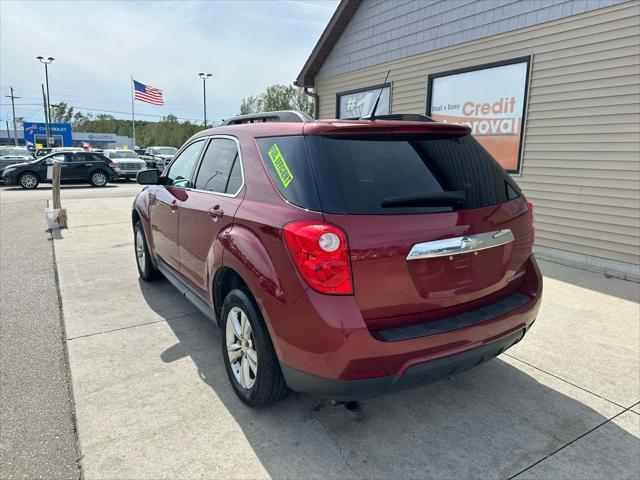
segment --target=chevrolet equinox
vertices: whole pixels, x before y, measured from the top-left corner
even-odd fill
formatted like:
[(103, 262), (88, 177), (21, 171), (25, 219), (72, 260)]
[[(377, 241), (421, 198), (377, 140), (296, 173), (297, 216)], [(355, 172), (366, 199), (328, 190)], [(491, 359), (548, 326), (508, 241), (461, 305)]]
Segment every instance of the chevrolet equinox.
[(164, 276), (221, 328), (221, 349), (228, 377), (237, 395), (250, 406), (263, 406), (281, 399), (289, 389), (336, 400), (359, 400), (449, 377), (497, 356), (522, 339), (535, 320), (541, 298), (542, 278), (532, 252), (534, 237), (532, 208), (514, 181), (471, 135), (468, 127), (434, 122), (429, 117), (395, 115), (369, 120), (315, 121), (303, 113), (287, 111), (236, 117), (190, 138), (162, 173), (155, 170), (140, 171), (137, 182), (148, 186), (135, 198), (132, 214), (137, 265), (141, 278), (148, 281)]

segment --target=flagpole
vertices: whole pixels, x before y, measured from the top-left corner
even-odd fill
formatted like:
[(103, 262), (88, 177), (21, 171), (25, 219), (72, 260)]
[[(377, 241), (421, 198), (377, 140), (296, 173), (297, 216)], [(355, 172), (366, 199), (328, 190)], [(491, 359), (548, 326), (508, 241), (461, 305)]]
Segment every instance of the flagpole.
[(136, 143), (135, 122), (134, 97), (134, 83), (133, 77), (132, 74), (130, 78), (131, 84), (131, 97), (132, 119), (132, 125), (133, 145), (133, 149), (137, 148), (136, 147)]

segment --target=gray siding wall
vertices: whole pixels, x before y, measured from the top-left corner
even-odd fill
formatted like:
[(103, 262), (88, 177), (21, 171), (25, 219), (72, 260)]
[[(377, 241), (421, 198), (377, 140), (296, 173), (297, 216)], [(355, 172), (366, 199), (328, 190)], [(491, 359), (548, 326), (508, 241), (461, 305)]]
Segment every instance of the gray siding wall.
[(640, 92), (640, 2), (633, 1), (490, 37), (408, 57), (340, 75), (316, 79), (321, 118), (335, 118), (336, 93), (379, 84), (389, 68), (392, 86), (391, 113), (426, 113), (427, 74), (440, 72), (524, 56), (533, 55), (524, 144), (522, 174), (515, 179), (535, 206), (537, 250), (545, 255), (590, 269), (636, 280), (640, 275)]
[(623, 2), (628, 0), (364, 0), (331, 52), (318, 74), (318, 78), (322, 78), (337, 75), (416, 54), (450, 46), (578, 14)]

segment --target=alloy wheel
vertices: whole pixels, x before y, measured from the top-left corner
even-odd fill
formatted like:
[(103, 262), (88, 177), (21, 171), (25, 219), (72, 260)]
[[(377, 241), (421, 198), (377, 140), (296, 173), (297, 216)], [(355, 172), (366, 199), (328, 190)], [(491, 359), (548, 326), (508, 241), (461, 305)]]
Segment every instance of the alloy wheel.
[(237, 307), (233, 307), (228, 313), (226, 325), (226, 338), (227, 352), (231, 368), (235, 378), (241, 387), (248, 390), (252, 388), (256, 380), (258, 365), (258, 359), (251, 325), (247, 316), (243, 310)]
[(139, 268), (143, 272), (145, 272), (145, 260), (146, 260), (145, 256), (144, 239), (141, 231), (142, 230), (138, 229), (136, 230), (135, 241), (136, 255)]
[(22, 186), (27, 189), (34, 188), (36, 187), (38, 182), (36, 177), (34, 175), (30, 174), (23, 174), (20, 180)]
[(100, 172), (97, 172), (92, 176), (93, 182), (96, 186), (102, 186), (106, 184), (107, 183), (107, 179), (105, 174)]

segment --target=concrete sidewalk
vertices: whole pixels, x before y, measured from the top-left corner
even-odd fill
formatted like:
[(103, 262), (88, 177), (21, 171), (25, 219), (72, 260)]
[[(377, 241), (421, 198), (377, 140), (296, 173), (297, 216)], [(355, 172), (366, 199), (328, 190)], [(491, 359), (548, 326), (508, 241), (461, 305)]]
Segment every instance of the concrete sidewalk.
[(77, 479), (81, 476), (76, 440), (69, 372), (65, 352), (64, 333), (58, 299), (52, 244), (44, 230), (46, 226), (44, 215), (46, 199), (11, 201), (12, 197), (0, 189), (0, 477), (4, 480), (18, 478), (44, 478)]
[(511, 478), (636, 478), (640, 467), (640, 374), (638, 285), (548, 263), (541, 264), (547, 278), (540, 317), (526, 339), (500, 358), (449, 380), (365, 402), (354, 411), (295, 393), (273, 408), (251, 411), (235, 397), (224, 371), (218, 331), (164, 281), (153, 284), (140, 283), (135, 268), (130, 217), (131, 197), (66, 201), (71, 227), (55, 245), (77, 415), (84, 478)]

